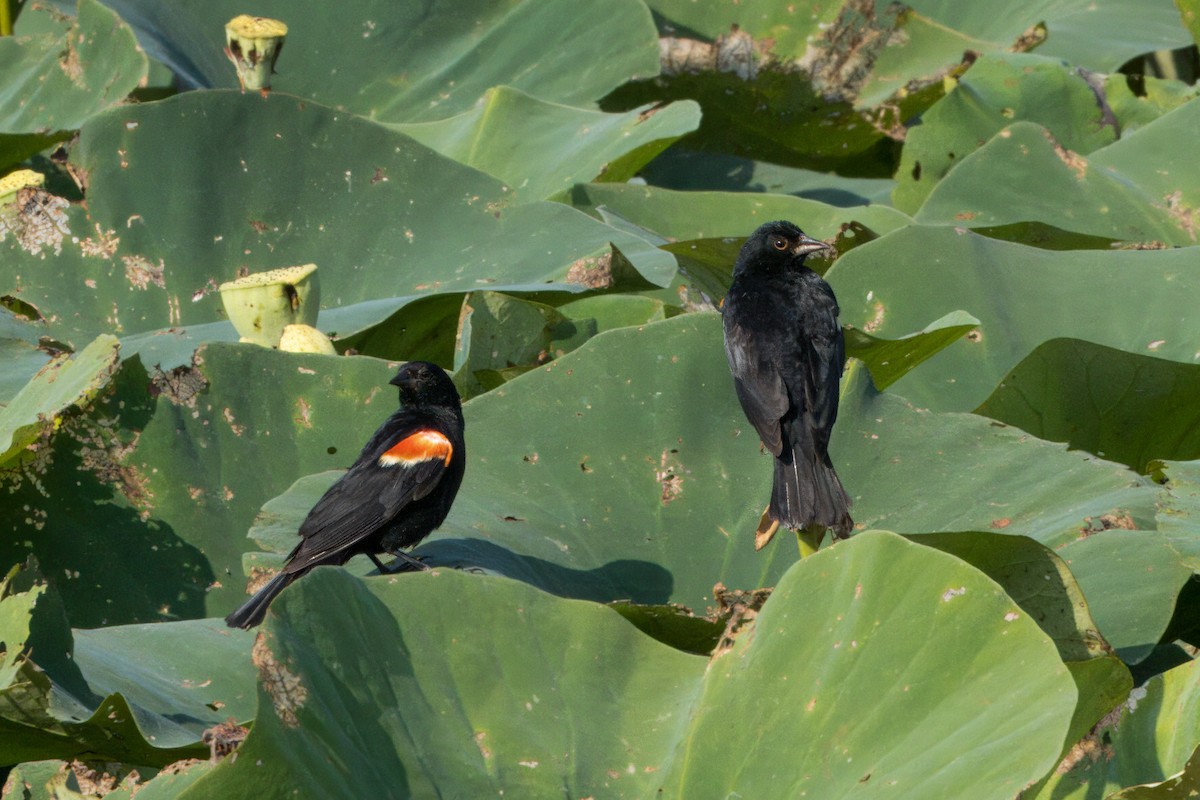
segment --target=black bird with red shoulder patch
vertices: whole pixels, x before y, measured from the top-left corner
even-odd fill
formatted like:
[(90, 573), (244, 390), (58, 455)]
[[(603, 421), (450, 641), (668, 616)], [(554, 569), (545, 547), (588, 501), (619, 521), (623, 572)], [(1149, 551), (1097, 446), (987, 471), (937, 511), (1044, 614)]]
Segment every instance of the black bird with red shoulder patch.
[[(804, 541), (805, 532), (815, 538), (814, 550), (827, 529), (844, 539), (854, 525), (849, 513), (850, 500), (835, 471), (827, 450), (838, 409), (840, 380), (845, 362), (844, 336), (838, 321), (839, 307), (830, 285), (804, 264), (807, 255), (830, 246), (807, 236), (791, 222), (777, 221), (762, 225), (745, 241), (734, 266), (732, 284), (722, 306), (726, 352), (739, 402), (766, 448), (776, 457), (771, 500), (756, 538), (756, 550), (767, 543), (779, 524), (796, 530)], [(768, 518), (774, 522), (764, 530)]]
[(318, 565), (341, 565), (357, 554), (369, 555), (381, 572), (388, 571), (376, 556), (386, 552), (419, 569), (426, 566), (400, 549), (415, 545), (445, 521), (465, 472), (464, 423), (459, 395), (449, 376), (439, 367), (427, 362), (414, 361), (404, 364), (390, 383), (399, 387), (401, 408), (389, 417), (366, 444), (355, 463), (318, 501), (299, 528), (300, 542), (290, 554), (281, 572), (225, 620), (232, 627), (250, 628), (261, 622), (271, 601), (284, 588)]

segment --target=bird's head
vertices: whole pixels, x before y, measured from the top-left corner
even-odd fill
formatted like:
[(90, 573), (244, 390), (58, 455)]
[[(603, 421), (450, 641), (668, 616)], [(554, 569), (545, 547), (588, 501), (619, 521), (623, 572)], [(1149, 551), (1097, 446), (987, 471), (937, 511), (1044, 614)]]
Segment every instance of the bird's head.
[(816, 251), (828, 249), (833, 249), (830, 245), (806, 235), (799, 227), (788, 221), (776, 221), (763, 224), (747, 239), (740, 252), (737, 264), (739, 268), (752, 263), (760, 266), (776, 266), (783, 268), (802, 265), (806, 256)]
[(462, 404), (457, 390), (449, 376), (438, 366), (429, 362), (419, 361), (410, 361), (401, 366), (397, 373), (389, 382), (399, 388), (400, 400), (403, 406), (427, 406), (434, 405), (458, 409)]

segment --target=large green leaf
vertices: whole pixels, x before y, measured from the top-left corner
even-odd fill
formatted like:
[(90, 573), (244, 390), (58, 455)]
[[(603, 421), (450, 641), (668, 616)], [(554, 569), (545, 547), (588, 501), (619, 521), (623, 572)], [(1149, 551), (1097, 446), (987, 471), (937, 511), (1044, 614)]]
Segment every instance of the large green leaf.
[(1119, 73), (1107, 76), (1104, 82), (1107, 101), (1120, 122), (1123, 134), (1128, 133), (1154, 121), (1168, 112), (1200, 96), (1200, 87), (1176, 79), (1158, 79), (1148, 75), (1129, 75)]
[(1149, 656), (1170, 622), (1181, 589), (1192, 576), (1192, 570), (1185, 566), (1162, 532), (1119, 529), (1126, 518), (1118, 517), (1114, 529), (1106, 530), (1105, 520), (1097, 520), (1099, 530), (1061, 548), (1059, 553), (1077, 578), (1100, 630), (1125, 663), (1135, 664)]
[(236, 761), (226, 761), (194, 786), (195, 797), (267, 789), (272, 793), (303, 787), (322, 796), (480, 797), (497, 794), (532, 797), (554, 794), (640, 798), (652, 795), (672, 746), (688, 721), (688, 708), (704, 672), (706, 658), (680, 653), (645, 636), (613, 611), (593, 604), (561, 600), (510, 581), (449, 571), (361, 580), (321, 567), (290, 588), (274, 603), (256, 660), (265, 678), (256, 723)]
[(1156, 518), (1158, 530), (1162, 531), (1171, 547), (1179, 555), (1181, 563), (1200, 574), (1200, 461), (1186, 462), (1169, 462), (1162, 465), (1162, 470), (1166, 478), (1166, 485), (1160, 494)]
[(243, 721), (253, 718), (256, 698), (253, 688), (253, 672), (244, 660), (252, 637), (225, 627), (220, 619), (204, 619), (74, 631), (74, 658), (93, 692), (103, 695), (120, 692), (134, 707), (139, 722), (146, 728), (148, 719), (155, 725), (154, 745), (162, 747), (199, 741), (204, 730), (228, 719)]
[[(741, 637), (730, 653), (712, 662), (693, 725), (664, 780), (670, 797), (746, 797), (852, 796), (864, 791), (882, 796), (1007, 798), (1049, 769), (1058, 753), (1075, 698), (1075, 689), (1055, 652), (1032, 625), (1019, 629), (1015, 623), (1028, 621), (993, 582), (948, 556), (928, 554), (886, 534), (870, 534), (799, 564), (785, 576), (755, 624), (754, 635)], [(1030, 697), (1012, 706), (993, 702), (1019, 684)], [(952, 667), (945, 657), (967, 651), (979, 659)], [(959, 762), (951, 755), (965, 747), (986, 757)], [(921, 742), (919, 753), (896, 745), (902, 741)], [(895, 571), (910, 577), (902, 583), (883, 577)], [(1008, 645), (1020, 647), (1025, 657), (1015, 658)]]
[(1200, 204), (1200, 168), (1177, 149), (1188, 142), (1188, 135), (1200, 122), (1200, 98), (1192, 98), (1178, 107), (1111, 145), (1093, 153), (1090, 160), (1095, 169), (1136, 184), (1151, 197), (1156, 206), (1165, 210), (1173, 223), (1192, 234), (1186, 244), (1195, 244), (1196, 209)]
[(511, 376), (539, 365), (576, 347), (596, 332), (595, 326), (572, 321), (550, 306), (492, 292), (474, 292), (465, 298), (460, 317), (454, 361), (454, 379), (464, 399), (495, 387)]
[(1156, 781), (1138, 786), (1127, 788), (1110, 796), (1105, 800), (1173, 800), (1178, 797), (1188, 796), (1193, 797), (1200, 796), (1200, 746), (1198, 746), (1182, 770), (1164, 781)]
[[(261, 0), (251, 13), (283, 20), (290, 30), (273, 82), (275, 90), (297, 94), (365, 116), (389, 122), (439, 119), (464, 112), (491, 87), (508, 85), (548, 101), (587, 106), (630, 78), (653, 76), (658, 71), (656, 42), (650, 13), (636, 0), (582, 6), (572, 0), (487, 0), (473, 4), (468, 14), (454, 0), (441, 0), (415, 5), (376, 0), (352, 0), (336, 4), (306, 4), (302, 9), (287, 0)], [(235, 73), (223, 54), (223, 23), (248, 9), (236, 0), (185, 0), (164, 6), (155, 0), (108, 0), (109, 5), (134, 23), (148, 50), (194, 86), (236, 87)]]
[[(76, 129), (97, 112), (122, 102), (147, 74), (147, 58), (137, 46), (133, 33), (118, 16), (95, 0), (79, 0), (76, 18), (57, 17), (49, 26), (57, 31), (25, 37), (7, 36), (0, 40), (0, 124), (0, 133), (10, 134), (25, 133), (50, 134)], [(22, 13), (51, 16), (50, 9), (32, 5)], [(22, 159), (17, 158), (4, 161), (3, 167)]]
[(787, 195), (732, 192), (682, 192), (646, 186), (603, 184), (590, 184), (576, 188), (572, 200), (579, 207), (608, 209), (669, 239), (684, 240), (723, 237), (746, 237), (761, 224), (778, 219), (793, 220), (809, 234), (819, 238), (827, 238), (836, 233), (840, 224), (854, 220), (879, 233), (885, 233), (911, 223), (907, 216), (886, 206), (840, 208), (820, 202)]
[(866, 364), (871, 373), (874, 384), (879, 391), (885, 389), (901, 377), (938, 352), (977, 328), (980, 321), (963, 311), (954, 311), (928, 325), (921, 331), (893, 340), (881, 339), (851, 326), (845, 332), (846, 354), (859, 359)]
[(1057, 768), (1045, 775), (1036, 783), (1026, 788), (1018, 797), (1023, 798), (1048, 798), (1052, 795), (1042, 793), (1049, 784), (1058, 787), (1061, 774), (1082, 756), (1093, 758), (1103, 753), (1096, 753), (1099, 737), (1094, 731), (1105, 728), (1129, 697), (1134, 684), (1129, 670), (1115, 655), (1081, 662), (1068, 662), (1067, 666), (1076, 682), (1079, 698)]
[(1017, 120), (1032, 121), (1042, 125), (1068, 150), (1085, 155), (1116, 140), (1121, 131), (1110, 110), (1099, 102), (1098, 92), (1080, 72), (1059, 61), (1034, 55), (1012, 54), (989, 54), (977, 61), (946, 96), (923, 114), (920, 123), (909, 130), (897, 174), (898, 184), (892, 196), (897, 207), (913, 214), (941, 179), (982, 143)]
[[(567, 352), (600, 330), (642, 324), (678, 313), (678, 309), (650, 295), (621, 293), (616, 288), (585, 293), (583, 297), (563, 292), (530, 292), (521, 296), (484, 291), (462, 295), (448, 294), (433, 295), (406, 305), (386, 322), (338, 343), (360, 354), (405, 360), (420, 359), (463, 367), (467, 361), (478, 358), (477, 367), (493, 373), (519, 371)], [(326, 314), (323, 319), (336, 320), (356, 314), (352, 307), (345, 315), (336, 311)], [(489, 320), (481, 326), (483, 318), (477, 312), (486, 314)]]
[(20, 670), (27, 660), (26, 641), (29, 637), (30, 620), (39, 595), (45, 591), (44, 584), (31, 587), (25, 591), (19, 591), (12, 584), (13, 573), (11, 571), (0, 583), (0, 631), (5, 647), (0, 659), (0, 691), (7, 691), (11, 690)]
[(698, 126), (700, 117), (698, 105), (691, 102), (674, 103), (660, 108), (648, 106), (617, 115), (545, 102), (512, 88), (500, 87), (489, 91), (478, 105), (456, 116), (441, 121), (397, 125), (397, 129), (438, 152), (504, 180), (521, 198), (544, 199), (569, 189), (573, 184), (599, 179), (621, 183), (628, 179), (673, 141)]
[[(1196, 243), (1191, 198), (1200, 195), (1200, 174), (1182, 169), (1170, 176), (1174, 191), (1160, 194), (1144, 181), (1144, 174), (1103, 166), (1104, 150), (1093, 153), (1090, 159), (1067, 150), (1042, 127), (1030, 122), (1019, 122), (999, 132), (990, 142), (971, 154), (933, 188), (915, 218), (925, 224), (954, 224), (972, 228), (993, 228), (1031, 221), (1091, 236), (1130, 242), (1160, 242), (1183, 247)], [(1143, 157), (1132, 163), (1135, 167), (1149, 167), (1148, 152), (1136, 153), (1129, 144), (1122, 152)], [(1183, 137), (1152, 137), (1160, 146), (1181, 147)], [(1140, 144), (1151, 140), (1138, 137), (1154, 130), (1154, 123), (1124, 141)], [(1192, 102), (1162, 120), (1187, 111), (1200, 113), (1200, 102)], [(991, 187), (987, 193), (977, 191), (982, 184)]]
[[(219, 620), (78, 632), (73, 644), (64, 616), (43, 613), (42, 605), (57, 605), (57, 596), (31, 571), (11, 571), (0, 590), (0, 627), (8, 651), (0, 667), (0, 765), (50, 758), (116, 761), (136, 765), (163, 766), (179, 759), (204, 754), (203, 731), (232, 715), (245, 719), (253, 712), (252, 672), (244, 662), (250, 636), (241, 632), (231, 635)], [(66, 647), (67, 663), (45, 646), (56, 640)]]
[[(1200, 202), (1200, 170), (1181, 153), (1200, 119), (1200, 100), (1194, 98), (1109, 145), (1082, 156), (1036, 124), (1019, 122), (1000, 132), (987, 144), (967, 157), (932, 191), (916, 216), (919, 221), (961, 224), (974, 229), (999, 226), (1032, 220), (1083, 234), (1133, 241), (1161, 241), (1181, 247), (1196, 244), (1196, 210)], [(972, 188), (984, 184), (993, 188), (981, 194)]]
[(792, 195), (841, 207), (877, 204), (890, 205), (895, 181), (889, 178), (848, 178), (836, 174), (781, 166), (776, 164), (721, 154), (692, 152), (675, 145), (645, 167), (640, 174), (649, 184), (669, 189), (695, 191), (733, 191)]
[(1055, 549), (1091, 531), (1105, 515), (1118, 515), (1140, 528), (1153, 528), (1155, 485), (1126, 468), (1046, 442), (972, 414), (932, 413), (890, 393), (876, 393), (861, 376), (853, 376), (846, 387), (830, 452), (855, 502), (854, 515), (858, 525), (909, 532), (991, 530), (1028, 536)]
[(1051, 339), (1038, 347), (1004, 377), (993, 393), (975, 412), (1018, 427), (1046, 440), (1059, 441), (1144, 472), (1154, 459), (1192, 459), (1200, 457), (1200, 411), (1191, 401), (1200, 391), (1200, 366), (1162, 360), (1073, 339)]
[[(1069, 337), (1191, 364), (1200, 331), (1189, 300), (1200, 291), (1200, 274), (1193, 268), (1200, 250), (1193, 248), (1166, 251), (1052, 252), (993, 240), (953, 228), (912, 226), (857, 247), (840, 258), (826, 276), (837, 293), (844, 322), (889, 338), (922, 328), (931, 318), (964, 308), (981, 321), (979, 336), (959, 340), (897, 382), (893, 390), (920, 405), (936, 410), (971, 410), (982, 404), (1009, 371), (1039, 345), (1051, 338)], [(1137, 286), (1137, 303), (1130, 303), (1130, 286)]]
[(913, 0), (907, 4), (938, 22), (974, 37), (1003, 42), (1012, 41), (1032, 25), (1043, 22), (1047, 31), (1046, 41), (1037, 49), (1040, 54), (1056, 56), (1077, 65), (1103, 72), (1113, 72), (1135, 56), (1157, 50), (1183, 47), (1190, 43), (1172, 0), (1114, 0), (1101, 4), (1086, 0), (1013, 0), (991, 5), (956, 2), (952, 0)]
[(6, 308), (0, 307), (0, 364), (4, 365), (0, 371), (0, 406), (7, 405), (25, 386), (34, 375), (52, 359), (50, 350), (39, 347), (39, 340), (45, 331), (45, 326), (19, 317)]
[[(1184, 770), (1200, 742), (1200, 661), (1190, 661), (1150, 680), (1134, 691), (1114, 726), (1107, 726), (1084, 742), (1037, 796), (1038, 800), (1087, 800), (1106, 796), (1118, 789), (1163, 781)], [(1169, 793), (1128, 792), (1116, 795), (1123, 800), (1145, 800), (1187, 796), (1176, 782)], [(1194, 776), (1194, 763), (1189, 771)]]
[[(537, 322), (531, 314), (501, 315), (488, 330), (493, 334), (499, 331), (516, 341), (503, 346), (519, 350), (538, 342), (539, 363), (576, 345), (597, 330), (636, 324), (662, 318), (677, 310), (666, 303), (675, 299), (669, 290), (647, 291), (648, 284), (615, 246), (609, 255), (579, 259), (568, 272), (571, 284), (513, 286), (502, 303), (512, 308), (540, 309), (537, 315), (547, 318), (533, 326), (508, 323), (520, 320)], [(389, 298), (379, 301), (368, 301), (322, 312), (321, 325), (331, 330), (358, 331), (340, 339), (337, 348), (388, 359), (419, 359), (448, 364), (457, 363), (470, 348), (472, 311), (479, 297), (502, 296), (494, 292), (440, 293), (414, 298)], [(144, 344), (158, 351), (154, 341), (161, 338), (160, 331), (140, 338)], [(497, 354), (491, 358), (497, 368), (506, 367)], [(563, 327), (559, 334), (549, 329)], [(575, 301), (579, 289), (584, 296)], [(645, 294), (625, 294), (630, 291), (639, 291)], [(663, 294), (667, 301), (653, 296)]]
[[(967, 562), (1000, 584), (1008, 595), (1030, 616), (1055, 643), (1064, 662), (1083, 662), (1103, 656), (1110, 651), (1100, 634), (1079, 585), (1064, 562), (1051, 550), (1027, 537), (985, 532), (910, 534), (910, 540), (951, 554)], [(1096, 716), (1092, 724), (1111, 706)]]
[[(826, 798), (858, 789), (865, 774), (873, 786), (903, 787), (914, 796), (1008, 797), (1048, 769), (1057, 755), (1075, 700), (1075, 687), (1049, 641), (992, 581), (955, 558), (907, 543), (891, 534), (874, 533), (803, 562), (785, 577), (753, 627), (716, 661), (681, 653), (645, 637), (609, 609), (558, 599), (505, 580), (440, 571), (359, 582), (335, 570), (319, 569), (287, 591), (275, 604), (258, 661), (266, 677), (258, 720), (236, 762), (225, 762), (195, 784), (195, 794), (304, 786), (330, 797), (381, 795), (476, 797), (495, 794), (637, 797), (726, 797), (730, 791), (761, 798), (794, 797), (799, 787)], [(929, 742), (990, 752), (987, 761), (945, 770), (948, 756)], [(902, 585), (889, 578), (897, 568), (912, 576)], [(730, 739), (757, 745), (730, 748)]]
[(15, 510), (0, 517), (0, 563), (16, 563), (33, 553), (62, 595), (75, 625), (90, 627), (134, 621), (203, 616), (206, 592), (215, 578), (204, 555), (179, 538), (172, 526), (148, 512), (155, 504), (142, 472), (122, 462), (153, 415), (154, 404), (149, 393), (163, 391), (178, 399), (191, 385), (183, 376), (151, 378), (136, 360), (125, 363), (86, 413), (65, 415), (56, 435), (37, 449), (29, 463), (18, 473), (5, 475), (6, 508)]
[(1111, 649), (1100, 635), (1078, 584), (1063, 561), (1049, 549), (1026, 537), (994, 533), (966, 532), (958, 533), (908, 535), (909, 540), (953, 554), (980, 570), (1001, 585), (1007, 595), (1053, 639), (1076, 684), (1078, 700), (1062, 749), (1063, 756), (1104, 717), (1126, 700), (1133, 685), (1129, 669), (1117, 657), (1110, 655)]
[(230, 92), (193, 92), (170, 100), (105, 112), (85, 126), (76, 162), (89, 176), (88, 207), (67, 210), (61, 252), (51, 259), (22, 251), (16, 242), (5, 241), (0, 289), (41, 310), (52, 336), (77, 342), (103, 332), (127, 335), (221, 320), (223, 313), (215, 286), (245, 269), (255, 271), (295, 264), (318, 263), (326, 308), (369, 304), (365, 316), (337, 318), (335, 332), (346, 335), (386, 319), (416, 296), (434, 293), (556, 285), (569, 290), (570, 268), (583, 258), (618, 259), (656, 285), (668, 283), (674, 271), (673, 257), (640, 238), (602, 224), (560, 204), (538, 202), (510, 208), (509, 194), (498, 181), (436, 154), (401, 134), (350, 115), (275, 94), (267, 98)]
[(597, 332), (622, 327), (640, 325), (667, 318), (673, 311), (661, 301), (646, 297), (631, 295), (599, 295), (571, 301), (557, 307), (559, 312), (578, 322), (595, 324)]
[[(8, 785), (22, 787), (21, 800), (88, 800), (97, 796), (96, 792), (103, 791), (106, 800), (131, 800), (135, 795), (141, 800), (174, 800), (184, 788), (188, 787), (215, 765), (211, 760), (190, 759), (173, 763), (161, 771), (141, 766), (126, 771), (127, 766), (109, 762), (102, 765), (51, 760), (22, 763), (11, 770)], [(109, 770), (118, 773), (110, 776)]]
[(85, 406), (105, 387), (118, 365), (119, 344), (115, 337), (101, 335), (75, 356), (59, 355), (35, 375), (7, 405), (0, 409), (0, 467), (13, 470), (19, 461), (30, 458), (29, 448), (40, 440), (47, 440), (60, 423), (60, 416), (71, 407)]
[(1195, 0), (1176, 0), (1176, 4), (1179, 10), (1184, 22), (1192, 34), (1193, 38), (1196, 42), (1200, 42), (1200, 7)]
[[(996, 134), (1016, 121), (1034, 122), (1044, 127), (1060, 146), (1071, 153), (1076, 165), (1085, 163), (1084, 157), (1145, 125), (1196, 96), (1196, 89), (1180, 82), (1142, 78), (1139, 95), (1132, 92), (1126, 75), (1117, 74), (1104, 78), (1044, 56), (995, 53), (981, 58), (946, 95), (923, 114), (919, 124), (909, 129), (897, 174), (898, 184), (893, 196), (897, 207), (914, 214), (941, 178)], [(1008, 182), (1019, 184), (1026, 180), (1020, 176)]]

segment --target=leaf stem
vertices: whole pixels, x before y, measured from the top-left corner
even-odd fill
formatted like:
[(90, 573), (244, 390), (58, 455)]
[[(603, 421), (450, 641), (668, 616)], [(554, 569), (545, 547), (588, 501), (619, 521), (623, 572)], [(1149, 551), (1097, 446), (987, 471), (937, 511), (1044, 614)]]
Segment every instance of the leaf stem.
[(826, 531), (824, 527), (819, 525), (813, 525), (813, 526), (795, 531), (802, 560), (807, 557), (816, 553), (824, 536)]

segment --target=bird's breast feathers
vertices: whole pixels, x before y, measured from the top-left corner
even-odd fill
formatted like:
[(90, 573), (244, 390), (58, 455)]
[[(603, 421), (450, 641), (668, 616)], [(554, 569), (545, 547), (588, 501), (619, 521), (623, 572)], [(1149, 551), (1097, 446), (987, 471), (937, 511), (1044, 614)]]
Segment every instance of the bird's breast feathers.
[(422, 429), (402, 439), (388, 449), (379, 457), (378, 462), (381, 467), (407, 466), (426, 461), (442, 460), (444, 465), (449, 467), (453, 454), (453, 446), (449, 439), (441, 432), (431, 429)]

